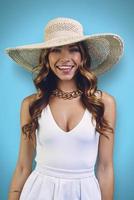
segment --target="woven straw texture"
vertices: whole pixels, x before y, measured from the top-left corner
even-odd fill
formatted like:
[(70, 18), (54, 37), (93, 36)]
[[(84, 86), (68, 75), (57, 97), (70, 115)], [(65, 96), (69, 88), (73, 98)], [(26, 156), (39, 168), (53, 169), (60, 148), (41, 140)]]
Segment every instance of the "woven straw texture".
[(45, 28), (44, 42), (27, 45), (19, 46), (11, 48), (6, 48), (6, 53), (17, 63), (29, 71), (38, 74), (38, 73), (40, 69), (39, 67), (35, 69), (33, 68), (39, 64), (39, 57), (42, 49), (65, 45), (82, 41), (86, 42), (88, 46), (88, 51), (91, 57), (91, 71), (93, 71), (96, 75), (97, 76), (101, 74), (102, 74), (108, 70), (115, 64), (118, 62), (123, 54), (124, 50), (124, 41), (119, 35), (111, 33), (104, 33), (88, 35), (84, 35), (82, 25), (77, 21), (73, 19), (69, 18), (57, 18), (48, 22), (47, 26)]

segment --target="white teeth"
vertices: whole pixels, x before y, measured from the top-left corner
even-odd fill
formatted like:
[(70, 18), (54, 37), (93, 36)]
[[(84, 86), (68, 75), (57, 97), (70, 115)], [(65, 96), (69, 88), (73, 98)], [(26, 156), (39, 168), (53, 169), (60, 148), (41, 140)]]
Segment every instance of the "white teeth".
[(58, 67), (61, 69), (70, 69), (72, 67), (61, 67), (63, 68)]
[(70, 69), (74, 66), (67, 67), (69, 66), (65, 67), (61, 67), (57, 66), (57, 68), (62, 69)]

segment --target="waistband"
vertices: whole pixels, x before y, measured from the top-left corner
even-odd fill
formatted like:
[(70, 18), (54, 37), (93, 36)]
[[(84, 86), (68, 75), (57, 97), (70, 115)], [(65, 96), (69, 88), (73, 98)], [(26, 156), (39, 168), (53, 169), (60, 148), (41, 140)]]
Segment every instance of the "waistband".
[(36, 165), (35, 170), (41, 174), (42, 174), (54, 177), (60, 178), (64, 178), (71, 179), (71, 178), (76, 179), (82, 178), (91, 177), (95, 176), (94, 169), (93, 167), (86, 169), (76, 170), (72, 170), (57, 168), (46, 165)]

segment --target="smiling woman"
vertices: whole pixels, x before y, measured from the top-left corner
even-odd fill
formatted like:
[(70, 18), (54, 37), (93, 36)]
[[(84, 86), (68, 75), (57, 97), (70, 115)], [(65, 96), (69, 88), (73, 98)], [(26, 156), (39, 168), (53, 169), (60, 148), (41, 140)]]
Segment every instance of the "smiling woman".
[[(8, 48), (7, 53), (18, 63), (27, 69), (33, 72), (33, 81), (37, 89), (37, 93), (27, 97), (22, 101), (21, 110), (21, 139), (20, 150), (17, 164), (10, 188), (9, 196), (9, 200), (40, 200), (44, 199), (49, 200), (99, 200), (103, 199), (108, 200), (113, 200), (113, 185), (114, 181), (113, 170), (113, 148), (116, 104), (114, 97), (98, 89), (97, 80), (97, 76), (105, 72), (118, 62), (123, 52), (123, 42), (120, 36), (113, 34), (102, 34), (86, 36), (83, 33), (83, 27), (78, 21), (68, 18), (57, 18), (50, 21), (45, 28), (45, 42), (38, 44), (21, 46), (14, 48)], [(32, 172), (32, 162), (34, 158), (36, 162), (36, 167)], [(97, 164), (97, 170), (95, 173), (95, 164)]]
[(49, 63), (49, 64), (52, 70), (58, 78), (62, 80), (62, 79), (66, 80), (71, 78), (71, 80), (74, 76), (78, 68), (78, 67), (81, 63), (81, 53), (78, 45), (76, 44), (72, 45), (67, 45), (60, 47), (58, 47), (50, 49), (49, 56), (48, 55)]

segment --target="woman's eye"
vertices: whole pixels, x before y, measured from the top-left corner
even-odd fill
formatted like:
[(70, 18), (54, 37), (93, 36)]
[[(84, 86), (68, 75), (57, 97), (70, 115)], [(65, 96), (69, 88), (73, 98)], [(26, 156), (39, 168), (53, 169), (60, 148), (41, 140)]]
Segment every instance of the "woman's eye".
[[(77, 47), (73, 47), (68, 50), (71, 52), (80, 52), (79, 48)], [(54, 48), (50, 50), (50, 52), (59, 53), (61, 52), (61, 49), (59, 48)]]
[(70, 51), (74, 51), (79, 52), (80, 51), (78, 47), (73, 47), (75, 48), (71, 48)]
[(52, 52), (60, 52), (60, 49), (56, 48), (55, 48), (50, 51)]

